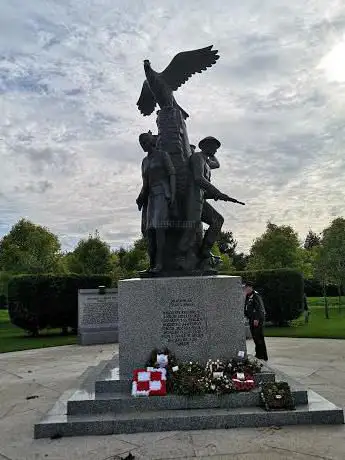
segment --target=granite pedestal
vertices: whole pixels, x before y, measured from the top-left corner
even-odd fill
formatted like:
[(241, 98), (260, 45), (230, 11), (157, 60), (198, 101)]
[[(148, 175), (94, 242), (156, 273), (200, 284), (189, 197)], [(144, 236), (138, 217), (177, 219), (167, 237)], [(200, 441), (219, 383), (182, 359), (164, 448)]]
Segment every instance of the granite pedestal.
[[(250, 392), (225, 395), (210, 395), (187, 397), (171, 394), (164, 397), (153, 397), (135, 398), (131, 396), (131, 379), (133, 369), (144, 366), (152, 349), (167, 346), (175, 353), (180, 361), (197, 360), (204, 362), (209, 358), (232, 358), (240, 350), (246, 351), (245, 328), (243, 317), (243, 296), (240, 277), (211, 276), (199, 278), (163, 278), (123, 280), (119, 282), (119, 357), (89, 372), (93, 375), (91, 384), (89, 376), (77, 391), (67, 393), (35, 428), (35, 438), (49, 437), (110, 434), (184, 430), (316, 424), (344, 424), (343, 410), (264, 363), (262, 371), (253, 375), (257, 387)], [(296, 406), (294, 411), (285, 410), (266, 412), (261, 405), (259, 390), (264, 382), (286, 381), (290, 386)]]
[(163, 397), (149, 397), (135, 398), (131, 396), (129, 381), (119, 380), (118, 363), (116, 358), (106, 363), (102, 363), (98, 366), (87, 371), (77, 391), (73, 388), (64, 393), (43, 420), (35, 425), (34, 438), (57, 438), (62, 436), (101, 435), (185, 430), (218, 429), (295, 425), (332, 424), (344, 424), (344, 411), (312, 391), (306, 389), (298, 383), (264, 364), (262, 372), (254, 375), (254, 379), (259, 387), (264, 382), (285, 381), (289, 383), (296, 406), (296, 411), (283, 410), (266, 412), (262, 407), (258, 388), (249, 392), (224, 395), (209, 395), (189, 397), (170, 395)]
[(111, 343), (118, 343), (118, 314), (117, 289), (104, 289), (103, 291), (98, 289), (82, 289), (78, 291), (78, 336), (80, 345), (89, 345)]
[(195, 360), (204, 363), (210, 358), (215, 359), (219, 358), (230, 359), (237, 355), (238, 351), (246, 351), (245, 329), (243, 311), (244, 299), (240, 276), (205, 276), (203, 277), (191, 277), (131, 279), (119, 281), (118, 294), (119, 316), (119, 352), (120, 378), (125, 380), (131, 378), (134, 369), (143, 366), (154, 348), (168, 347), (180, 361)]

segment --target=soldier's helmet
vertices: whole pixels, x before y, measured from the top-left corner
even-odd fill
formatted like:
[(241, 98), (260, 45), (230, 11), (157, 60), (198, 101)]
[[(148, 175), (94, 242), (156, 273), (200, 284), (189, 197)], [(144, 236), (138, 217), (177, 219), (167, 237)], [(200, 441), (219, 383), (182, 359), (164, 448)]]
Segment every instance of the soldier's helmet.
[(198, 145), (201, 150), (207, 146), (213, 145), (217, 147), (217, 150), (221, 145), (221, 144), (219, 140), (212, 136), (207, 136), (200, 141)]

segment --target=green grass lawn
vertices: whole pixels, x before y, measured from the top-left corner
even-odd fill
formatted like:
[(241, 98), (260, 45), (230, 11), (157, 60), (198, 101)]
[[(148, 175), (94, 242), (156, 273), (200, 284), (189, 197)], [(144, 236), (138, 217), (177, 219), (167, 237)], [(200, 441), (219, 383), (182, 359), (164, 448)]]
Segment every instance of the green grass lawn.
[(65, 345), (76, 344), (77, 338), (75, 335), (61, 336), (61, 330), (42, 330), (39, 337), (30, 337), (21, 329), (11, 324), (7, 310), (0, 310), (0, 353), (30, 349), (42, 348)]
[(265, 327), (265, 335), (268, 337), (289, 337), (312, 338), (322, 338), (345, 339), (345, 302), (343, 307), (339, 310), (338, 302), (338, 298), (328, 298), (329, 306), (329, 319), (325, 319), (324, 304), (323, 298), (308, 298), (308, 303), (310, 311), (309, 323), (305, 325), (303, 316), (292, 322), (291, 327), (284, 327), (280, 328), (276, 327)]
[[(324, 298), (322, 297), (308, 297), (308, 304), (309, 308), (324, 308)], [(328, 302), (330, 306), (335, 307), (333, 308), (338, 307), (339, 300), (338, 297), (328, 297)], [(345, 301), (343, 297), (342, 301), (345, 308)]]
[[(276, 328), (278, 327), (266, 327), (265, 334), (268, 337), (289, 337), (312, 338), (322, 338), (345, 339), (345, 300), (343, 309), (339, 311), (338, 302), (338, 298), (329, 298), (330, 314), (330, 319), (325, 319), (323, 298), (308, 298), (310, 313), (309, 323), (305, 325), (303, 316), (297, 320), (293, 321), (290, 327)], [(41, 331), (39, 337), (29, 337), (23, 330), (12, 325), (6, 310), (0, 310), (0, 353), (23, 350), (74, 344), (78, 341), (76, 335), (61, 336), (61, 330), (51, 330)]]

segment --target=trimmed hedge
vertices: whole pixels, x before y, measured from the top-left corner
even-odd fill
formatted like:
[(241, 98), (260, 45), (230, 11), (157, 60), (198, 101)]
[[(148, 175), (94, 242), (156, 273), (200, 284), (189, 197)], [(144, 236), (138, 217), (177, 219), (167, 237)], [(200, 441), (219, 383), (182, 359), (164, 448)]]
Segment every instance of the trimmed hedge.
[[(323, 297), (324, 293), (323, 292), (323, 288), (320, 282), (316, 280), (312, 279), (310, 280), (304, 280), (304, 286), (305, 292), (307, 297)], [(335, 285), (330, 284), (326, 286), (326, 292), (328, 297), (337, 297), (338, 295), (338, 287)]]
[(255, 290), (260, 293), (263, 299), (266, 311), (266, 321), (271, 322), (277, 325), (284, 325), (290, 321), (298, 318), (303, 310), (304, 283), (302, 274), (296, 270), (282, 269), (274, 270), (250, 271), (225, 273), (231, 275), (241, 276), (243, 281), (252, 281), (255, 285)]
[(4, 294), (0, 294), (0, 310), (6, 310), (7, 308), (7, 298)]
[(78, 326), (78, 289), (95, 289), (102, 285), (110, 287), (112, 283), (111, 277), (104, 275), (82, 276), (84, 275), (22, 275), (14, 276), (10, 281), (8, 287), (8, 307), (10, 319), (13, 324), (35, 335), (41, 330), (47, 328), (60, 328), (66, 331), (68, 327), (76, 330)]

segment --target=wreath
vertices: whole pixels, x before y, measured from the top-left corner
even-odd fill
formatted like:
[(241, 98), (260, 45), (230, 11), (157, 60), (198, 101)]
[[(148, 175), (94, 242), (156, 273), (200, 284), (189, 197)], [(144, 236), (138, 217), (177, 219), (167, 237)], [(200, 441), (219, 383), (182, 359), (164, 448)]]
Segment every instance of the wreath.
[(205, 378), (206, 378), (205, 368), (197, 362), (191, 362), (180, 364), (178, 367), (178, 371), (173, 374), (172, 379), (172, 384), (173, 392), (179, 395), (189, 396), (193, 396), (205, 394), (207, 390)]
[(260, 373), (262, 368), (262, 364), (257, 360), (246, 357), (246, 358), (243, 359), (235, 358), (228, 364), (228, 367), (232, 370), (232, 374), (237, 373), (243, 373), (253, 375), (257, 373)]
[(176, 357), (167, 347), (161, 350), (156, 348), (157, 349), (153, 349), (147, 362), (146, 361), (146, 366), (149, 367), (159, 368), (162, 367), (166, 368), (167, 374), (167, 381), (166, 385), (168, 393), (172, 393), (174, 389), (174, 383), (173, 385), (174, 378), (174, 374), (178, 371), (179, 367)]
[(262, 402), (264, 407), (267, 411), (278, 410), (295, 410), (295, 403), (289, 384), (286, 382), (271, 382), (263, 384), (260, 394)]
[(179, 395), (190, 396), (201, 395), (206, 393), (217, 394), (227, 394), (236, 391), (250, 391), (253, 387), (253, 374), (261, 371), (262, 365), (256, 360), (252, 360), (247, 357), (236, 358), (230, 361), (222, 360), (208, 360), (205, 367), (197, 362), (191, 361), (187, 363), (179, 363), (174, 355), (168, 348), (160, 349), (157, 348), (152, 351), (148, 360), (146, 366), (152, 368), (166, 368), (166, 383), (167, 393), (171, 393)]

